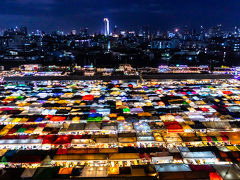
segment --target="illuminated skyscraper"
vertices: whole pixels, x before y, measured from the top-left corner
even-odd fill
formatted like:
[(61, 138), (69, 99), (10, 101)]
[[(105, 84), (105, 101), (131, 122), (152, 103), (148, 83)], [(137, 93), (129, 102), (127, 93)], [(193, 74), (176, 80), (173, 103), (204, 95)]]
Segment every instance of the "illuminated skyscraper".
[(106, 36), (110, 35), (109, 24), (109, 19), (108, 18), (104, 18), (104, 35)]
[(77, 33), (76, 29), (73, 29), (71, 33), (73, 35), (77, 35)]

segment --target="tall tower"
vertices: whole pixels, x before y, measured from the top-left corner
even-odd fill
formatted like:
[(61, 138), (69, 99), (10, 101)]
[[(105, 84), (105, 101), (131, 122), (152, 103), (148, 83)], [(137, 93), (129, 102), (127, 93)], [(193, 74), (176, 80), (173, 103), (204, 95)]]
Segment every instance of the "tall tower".
[(109, 24), (109, 19), (108, 18), (104, 18), (104, 35), (106, 36), (110, 35)]

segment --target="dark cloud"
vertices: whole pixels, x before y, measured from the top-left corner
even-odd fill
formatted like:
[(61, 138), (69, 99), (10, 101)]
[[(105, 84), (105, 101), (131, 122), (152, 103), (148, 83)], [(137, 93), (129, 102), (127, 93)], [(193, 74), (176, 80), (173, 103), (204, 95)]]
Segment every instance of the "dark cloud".
[(235, 0), (167, 0), (100, 0), (1, 0), (0, 11), (0, 28), (24, 24), (33, 29), (40, 28), (49, 31), (59, 28), (68, 31), (73, 28), (78, 28), (86, 26), (93, 31), (101, 30), (102, 22), (102, 18), (106, 16), (110, 18), (112, 24), (116, 24), (120, 27), (125, 28), (138, 28), (144, 25), (148, 25), (156, 29), (166, 29), (178, 26), (188, 25), (194, 27), (198, 27), (201, 25), (210, 26), (221, 23), (230, 28), (236, 25), (239, 25), (238, 19), (240, 19), (239, 8), (240, 2)]

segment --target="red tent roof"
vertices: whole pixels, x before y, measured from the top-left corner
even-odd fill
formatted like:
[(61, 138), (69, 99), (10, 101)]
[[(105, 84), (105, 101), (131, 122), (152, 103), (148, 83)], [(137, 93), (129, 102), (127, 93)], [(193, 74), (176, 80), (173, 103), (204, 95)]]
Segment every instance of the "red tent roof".
[(94, 96), (92, 95), (86, 95), (82, 97), (82, 101), (83, 100), (91, 101), (94, 100)]
[(210, 180), (223, 180), (222, 177), (215, 172), (211, 172), (210, 174), (209, 172)]
[(63, 121), (67, 118), (66, 117), (60, 116), (54, 116), (52, 117), (51, 117), (50, 121)]
[(65, 135), (60, 135), (62, 136), (58, 136), (58, 138), (52, 143), (55, 144), (67, 144), (71, 143), (72, 137), (73, 136)]
[(42, 135), (44, 136), (39, 136), (39, 139), (43, 139), (42, 144), (51, 144), (55, 141), (56, 137), (55, 135)]
[(56, 153), (58, 155), (63, 155), (67, 154), (67, 149), (63, 149), (59, 148)]

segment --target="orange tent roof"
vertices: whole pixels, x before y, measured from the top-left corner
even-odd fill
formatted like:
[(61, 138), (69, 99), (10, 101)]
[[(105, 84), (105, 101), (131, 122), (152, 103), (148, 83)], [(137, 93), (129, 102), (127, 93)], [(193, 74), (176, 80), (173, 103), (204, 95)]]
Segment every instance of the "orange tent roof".
[(60, 174), (71, 174), (73, 169), (74, 168), (60, 168), (59, 173)]

